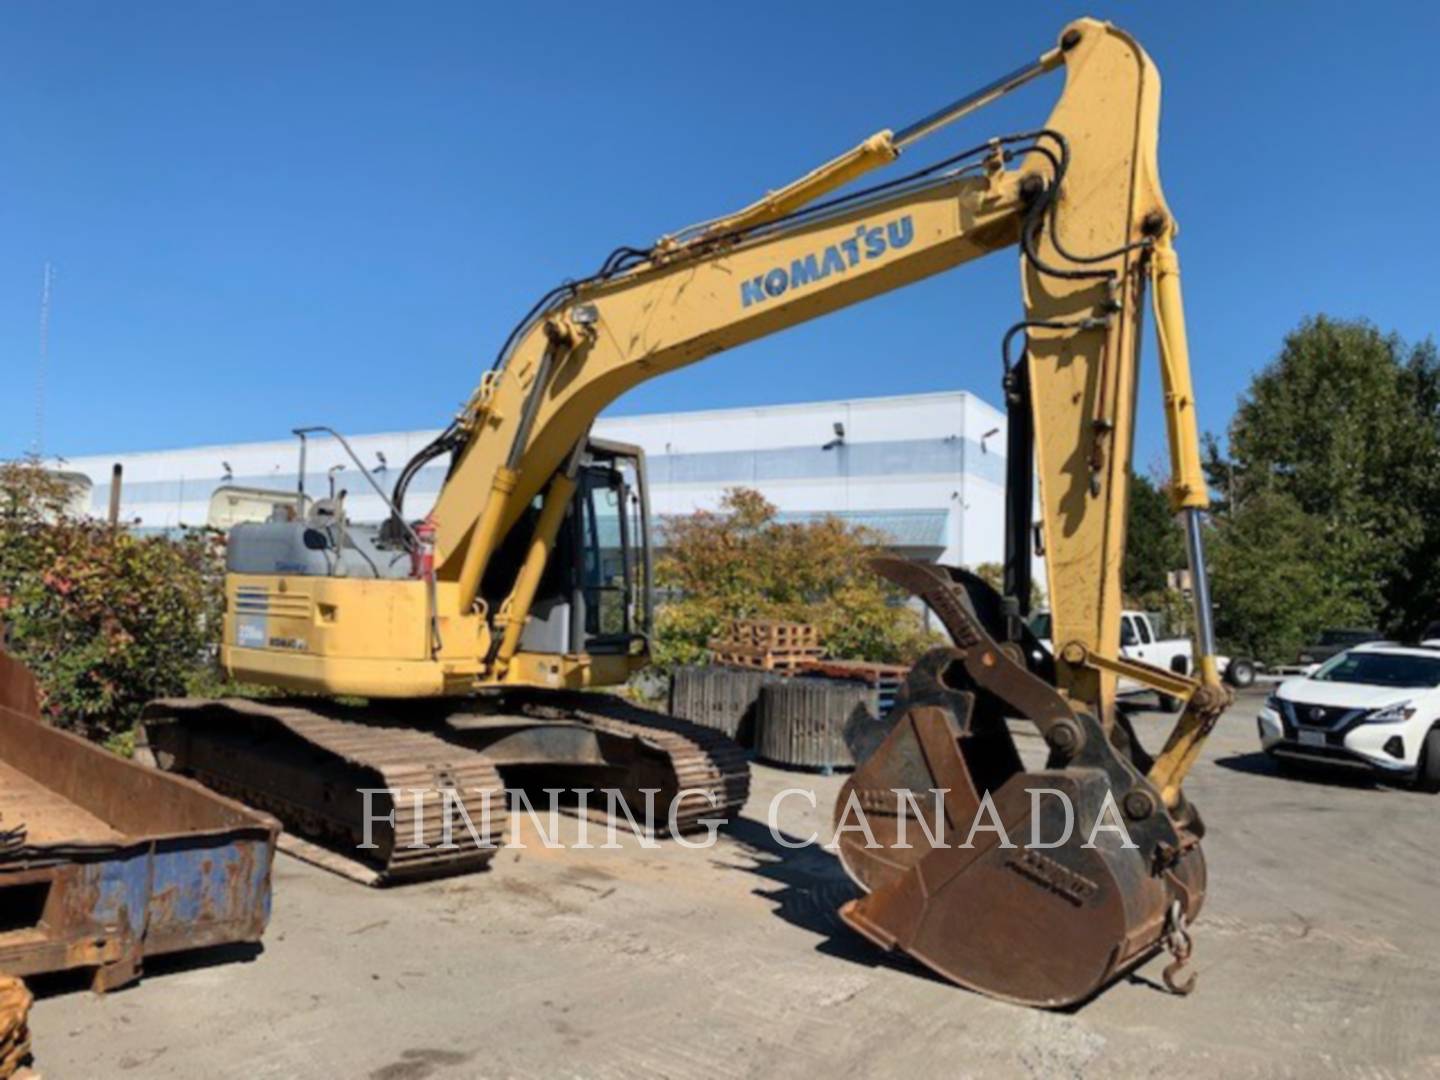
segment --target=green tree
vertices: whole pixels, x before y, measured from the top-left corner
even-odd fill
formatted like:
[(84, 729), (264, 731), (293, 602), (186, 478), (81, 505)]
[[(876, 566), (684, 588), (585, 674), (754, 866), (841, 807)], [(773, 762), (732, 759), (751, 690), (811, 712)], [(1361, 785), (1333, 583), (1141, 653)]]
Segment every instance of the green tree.
[(1293, 496), (1272, 488), (1255, 493), (1212, 531), (1208, 544), (1217, 634), (1231, 652), (1273, 663), (1293, 661), (1296, 652), (1326, 627), (1363, 624), (1370, 614), (1363, 600), (1343, 581), (1343, 560), (1322, 518), (1305, 513)]
[(207, 672), (219, 634), (222, 605), (221, 567), (207, 535), (193, 534), (176, 541), (161, 537), (143, 538), (92, 520), (71, 518), (64, 511), (65, 489), (54, 475), (32, 463), (0, 464), (0, 616), (7, 632), (9, 650), (32, 668), (41, 686), (46, 714), (54, 724), (100, 739), (129, 731), (146, 700), (184, 692), (191, 681)]
[(774, 506), (755, 490), (728, 490), (718, 512), (703, 511), (667, 520), (663, 526), (663, 552), (656, 565), (656, 583), (665, 598), (657, 614), (657, 661), (663, 665), (698, 662), (706, 656), (706, 645), (728, 621), (739, 618), (770, 618), (816, 624), (830, 656), (891, 662), (908, 662), (936, 640), (924, 630), (920, 615), (905, 603), (906, 596), (868, 568), (866, 559), (883, 550), (880, 536), (834, 517), (801, 523), (780, 523)]
[[(1440, 525), (1431, 511), (1440, 488), (1440, 368), (1433, 343), (1410, 346), (1364, 321), (1343, 321), (1321, 316), (1306, 320), (1286, 338), (1278, 357), (1255, 377), (1230, 424), (1228, 454), (1212, 439), (1207, 442), (1207, 474), (1220, 494), (1219, 542), (1242, 546), (1262, 536), (1253, 516), (1262, 506), (1280, 514), (1307, 539), (1308, 545), (1250, 550), (1253, 560), (1299, 559), (1300, 566), (1277, 569), (1283, 577), (1305, 573), (1330, 589), (1324, 620), (1299, 611), (1292, 618), (1273, 611), (1272, 629), (1298, 622), (1316, 630), (1326, 621), (1375, 622), (1404, 633), (1424, 622), (1440, 597), (1432, 568), (1440, 547)], [(1297, 594), (1279, 592), (1247, 602), (1286, 609), (1304, 604)], [(1248, 529), (1227, 540), (1225, 532), (1243, 521)]]
[(1131, 477), (1123, 585), (1125, 596), (1138, 600), (1142, 596), (1163, 592), (1168, 587), (1167, 574), (1185, 566), (1184, 537), (1165, 492), (1147, 477), (1138, 474)]

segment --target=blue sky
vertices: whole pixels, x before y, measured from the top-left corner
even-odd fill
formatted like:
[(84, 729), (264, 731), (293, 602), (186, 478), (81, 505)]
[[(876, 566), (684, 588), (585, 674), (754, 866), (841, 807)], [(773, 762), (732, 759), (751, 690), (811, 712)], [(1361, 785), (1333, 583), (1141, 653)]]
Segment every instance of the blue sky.
[[(43, 448), (66, 455), (284, 437), (298, 423), (328, 423), (352, 433), (440, 426), (466, 396), (514, 321), (553, 283), (592, 270), (610, 250), (737, 207), (884, 127), (897, 127), (1039, 54), (1069, 17), (1089, 11), (1132, 30), (1157, 60), (1164, 82), (1161, 164), (1168, 199), (1179, 218), (1193, 361), (1205, 428), (1222, 430), (1247, 380), (1305, 314), (1364, 316), (1413, 340), (1433, 334), (1440, 308), (1440, 221), (1433, 207), (1440, 91), (1430, 61), (1440, 22), (1434, 5), (1385, 3), (1187, 4), (557, 3), (26, 2), (8, 3), (0, 56), (0, 236), (0, 345), (7, 399), (0, 458), (32, 444), (42, 265), (56, 266)], [(1015, 260), (1007, 253), (644, 385), (614, 407), (636, 413), (966, 387), (998, 402), (998, 338), (1019, 312)], [(923, 144), (909, 165), (1043, 119), (1060, 85), (1052, 77)], [(1152, 358), (1136, 457), (1143, 468), (1164, 458)]]

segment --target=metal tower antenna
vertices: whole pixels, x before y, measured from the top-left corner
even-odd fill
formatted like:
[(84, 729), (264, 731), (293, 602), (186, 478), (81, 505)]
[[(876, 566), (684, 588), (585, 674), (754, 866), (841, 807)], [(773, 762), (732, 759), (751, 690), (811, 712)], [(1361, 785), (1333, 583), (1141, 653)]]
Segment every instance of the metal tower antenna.
[(44, 454), (44, 441), (45, 386), (49, 359), (49, 334), (51, 301), (54, 273), (52, 264), (46, 260), (43, 271), (40, 319), (39, 357), (36, 378), (35, 427), (32, 455), (38, 459)]

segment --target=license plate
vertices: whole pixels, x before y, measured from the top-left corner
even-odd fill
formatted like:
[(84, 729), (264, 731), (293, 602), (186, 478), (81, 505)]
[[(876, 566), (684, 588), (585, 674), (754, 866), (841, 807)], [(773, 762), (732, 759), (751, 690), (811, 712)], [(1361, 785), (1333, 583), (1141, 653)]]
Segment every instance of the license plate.
[(1298, 731), (1298, 740), (1301, 745), (1322, 747), (1326, 745), (1327, 741), (1325, 732), (1319, 731), (1312, 731), (1302, 729)]

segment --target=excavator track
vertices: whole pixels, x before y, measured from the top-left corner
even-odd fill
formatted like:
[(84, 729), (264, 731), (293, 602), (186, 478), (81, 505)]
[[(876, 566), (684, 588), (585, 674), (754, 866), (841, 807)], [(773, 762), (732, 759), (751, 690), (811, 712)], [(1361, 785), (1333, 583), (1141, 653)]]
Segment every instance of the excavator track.
[[(187, 775), (216, 790), (276, 816), (286, 825), (281, 850), (367, 884), (395, 883), (483, 869), (504, 841), (508, 814), (499, 771), (483, 754), (457, 746), (427, 731), (387, 721), (365, 710), (320, 711), (285, 701), (234, 699), (169, 699), (149, 703), (142, 718), (136, 756), (148, 764)], [(453, 847), (443, 846), (445, 790), (452, 791), (485, 843), (475, 844), (456, 811), (452, 812)], [(395, 799), (383, 794), (372, 796), (373, 826), (366, 838), (364, 789), (395, 789), (423, 794)], [(485, 815), (485, 792), (491, 792), (489, 815)]]
[[(670, 803), (683, 792), (675, 814), (676, 832), (685, 833), (701, 827), (706, 819), (726, 819), (738, 812), (748, 798), (751, 778), (746, 753), (724, 734), (690, 722), (638, 706), (613, 695), (545, 692), (530, 692), (506, 703), (522, 715), (540, 719), (573, 719), (612, 739), (631, 740), (640, 747), (642, 763), (618, 786), (635, 807), (641, 788), (659, 788), (655, 803), (666, 811), (656, 825), (668, 832)], [(598, 819), (607, 816), (602, 807), (590, 806), (587, 814)]]
[[(486, 708), (407, 713), (402, 721), (380, 710), (276, 699), (162, 700), (147, 705), (137, 742), (137, 757), (154, 766), (183, 774), (281, 819), (287, 830), (279, 846), (291, 854), (368, 884), (385, 884), (481, 870), (507, 838), (507, 785), (588, 788), (601, 792), (585, 805), (586, 816), (604, 822), (613, 810), (604, 792), (617, 792), (637, 823), (650, 834), (686, 833), (736, 813), (748, 797), (750, 778), (745, 752), (720, 733), (604, 695), (523, 690), (488, 702)], [(451, 790), (484, 843), (477, 844), (456, 809), (450, 814), (453, 847), (443, 847), (445, 789)], [(423, 793), (391, 799), (378, 788)], [(654, 817), (645, 820), (646, 792), (653, 792)], [(376, 791), (367, 816), (363, 790)], [(372, 822), (366, 848), (365, 817)]]

